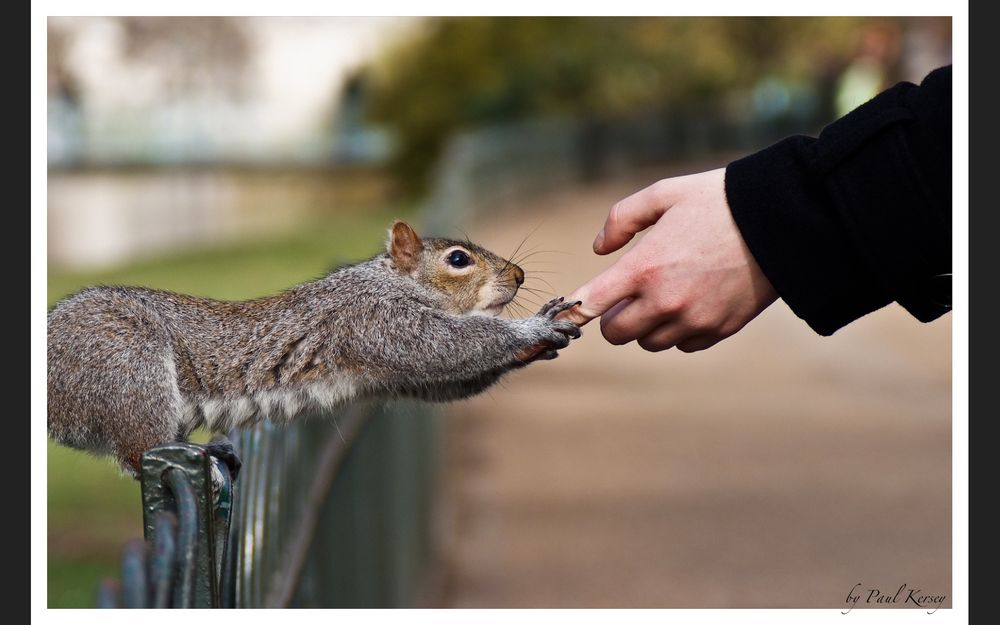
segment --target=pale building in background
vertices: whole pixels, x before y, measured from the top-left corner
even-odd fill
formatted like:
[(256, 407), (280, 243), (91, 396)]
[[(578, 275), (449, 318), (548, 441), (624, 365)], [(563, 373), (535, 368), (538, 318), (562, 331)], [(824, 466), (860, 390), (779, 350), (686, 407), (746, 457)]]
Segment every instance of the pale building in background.
[[(357, 89), (343, 89), (345, 83), (357, 84), (359, 69), (419, 22), (419, 18), (180, 18), (173, 22), (98, 17), (52, 18), (49, 25), (48, 194), (48, 258), (54, 265), (75, 268), (109, 265), (174, 249), (202, 245), (295, 225), (300, 209), (278, 191), (267, 205), (248, 196), (242, 178), (225, 169), (206, 165), (252, 165), (261, 169), (349, 163), (377, 163), (388, 157), (392, 141), (379, 129), (366, 126), (358, 114)], [(318, 184), (327, 184), (321, 171), (316, 177)]]
[[(63, 35), (65, 68), (73, 83), (70, 98), (63, 89), (50, 89), (50, 164), (143, 162), (154, 163), (222, 161), (298, 163), (323, 160), (329, 156), (332, 128), (338, 112), (338, 93), (346, 80), (392, 41), (417, 23), (419, 18), (397, 17), (339, 18), (231, 18), (227, 36), (243, 38), (219, 54), (240, 46), (245, 50), (235, 58), (185, 59), (183, 48), (189, 44), (179, 37), (149, 47), (144, 56), (129, 58), (127, 26), (116, 18), (50, 18), (50, 27)], [(194, 42), (214, 51), (204, 40), (212, 35), (203, 31)]]

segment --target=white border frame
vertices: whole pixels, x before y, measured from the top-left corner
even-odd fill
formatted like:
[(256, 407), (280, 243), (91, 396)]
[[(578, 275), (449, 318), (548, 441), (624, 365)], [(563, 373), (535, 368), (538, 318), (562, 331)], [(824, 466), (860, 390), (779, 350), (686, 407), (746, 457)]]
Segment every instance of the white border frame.
[[(507, 623), (511, 618), (534, 620), (568, 619), (585, 624), (609, 620), (659, 624), (674, 620), (684, 623), (715, 623), (728, 620), (744, 623), (783, 623), (864, 621), (907, 622), (917, 617), (943, 622), (968, 623), (968, 340), (968, 229), (969, 225), (968, 168), (969, 39), (967, 3), (903, 2), (845, 0), (835, 3), (796, 3), (778, 0), (747, 3), (706, 0), (696, 3), (670, 4), (617, 1), (611, 5), (592, 2), (548, 2), (544, 6), (535, 1), (513, 0), (495, 5), (448, 2), (421, 2), (418, 6), (426, 15), (534, 15), (646, 15), (670, 9), (672, 15), (951, 15), (953, 32), (954, 128), (953, 231), (953, 425), (952, 608), (928, 616), (924, 610), (857, 609), (844, 616), (840, 610), (736, 610), (474, 610), (397, 611), (393, 610), (296, 610), (295, 620), (329, 623), (331, 619), (376, 623), (395, 615), (417, 623), (467, 623), (471, 617), (482, 623)], [(197, 2), (189, 0), (130, 2), (120, 0), (80, 3), (65, 1), (32, 2), (31, 15), (31, 346), (31, 613), (36, 622), (111, 623), (133, 623), (139, 615), (125, 611), (47, 609), (47, 532), (45, 319), (47, 270), (46, 255), (46, 18), (50, 15), (233, 15), (234, 6), (244, 15), (328, 15), (332, 5), (321, 1), (287, 0), (279, 3), (248, 0), (239, 3)], [(365, 11), (338, 10), (332, 15), (410, 15), (412, 7), (401, 2), (365, 1)], [(266, 609), (213, 618), (238, 618), (240, 623), (271, 622), (277, 616)], [(166, 611), (148, 611), (140, 616), (149, 624), (175, 622), (180, 615)], [(189, 622), (193, 615), (180, 617)]]

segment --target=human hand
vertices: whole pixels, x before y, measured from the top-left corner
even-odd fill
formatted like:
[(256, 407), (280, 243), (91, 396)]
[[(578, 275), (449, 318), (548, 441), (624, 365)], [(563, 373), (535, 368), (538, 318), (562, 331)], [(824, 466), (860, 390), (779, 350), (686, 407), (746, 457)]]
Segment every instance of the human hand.
[(605, 255), (621, 248), (639, 232), (652, 226), (648, 233), (613, 265), (569, 295), (566, 300), (582, 300), (583, 304), (559, 315), (581, 326), (600, 315), (602, 335), (612, 344), (625, 344), (635, 339), (647, 351), (659, 351), (675, 346), (686, 353), (705, 349), (734, 334), (777, 299), (777, 294), (747, 247), (731, 215), (724, 190), (725, 168), (697, 174), (661, 180), (615, 204), (594, 243), (594, 252)]

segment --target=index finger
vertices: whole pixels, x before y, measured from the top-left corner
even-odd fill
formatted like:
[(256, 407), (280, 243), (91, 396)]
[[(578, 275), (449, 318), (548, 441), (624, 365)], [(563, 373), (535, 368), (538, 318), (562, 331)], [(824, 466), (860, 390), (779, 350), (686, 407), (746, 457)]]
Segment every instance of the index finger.
[(620, 301), (634, 294), (631, 280), (627, 278), (628, 274), (623, 265), (624, 256), (603, 272), (578, 288), (572, 293), (565, 297), (567, 301), (582, 301), (580, 305), (559, 313), (556, 318), (571, 321), (581, 326), (602, 315)]

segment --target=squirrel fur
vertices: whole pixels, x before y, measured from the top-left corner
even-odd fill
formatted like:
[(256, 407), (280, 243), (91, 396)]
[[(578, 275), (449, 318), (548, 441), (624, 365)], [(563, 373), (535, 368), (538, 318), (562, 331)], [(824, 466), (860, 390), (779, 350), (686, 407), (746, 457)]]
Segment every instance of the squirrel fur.
[(520, 267), (469, 242), (419, 237), (407, 223), (396, 221), (390, 230), (385, 253), (268, 297), (244, 301), (221, 301), (138, 287), (103, 286), (87, 288), (59, 302), (48, 314), (48, 431), (51, 438), (67, 446), (116, 457), (125, 472), (137, 478), (141, 453), (155, 446), (185, 438), (199, 425), (217, 431), (253, 425), (263, 419), (284, 423), (309, 412), (329, 410), (355, 399), (409, 397), (439, 402), (467, 397), (485, 390), (507, 372), (535, 360), (552, 358), (581, 332), (575, 324), (555, 317), (575, 304), (556, 299), (527, 319), (506, 319), (496, 316), (514, 297), (525, 276)]

